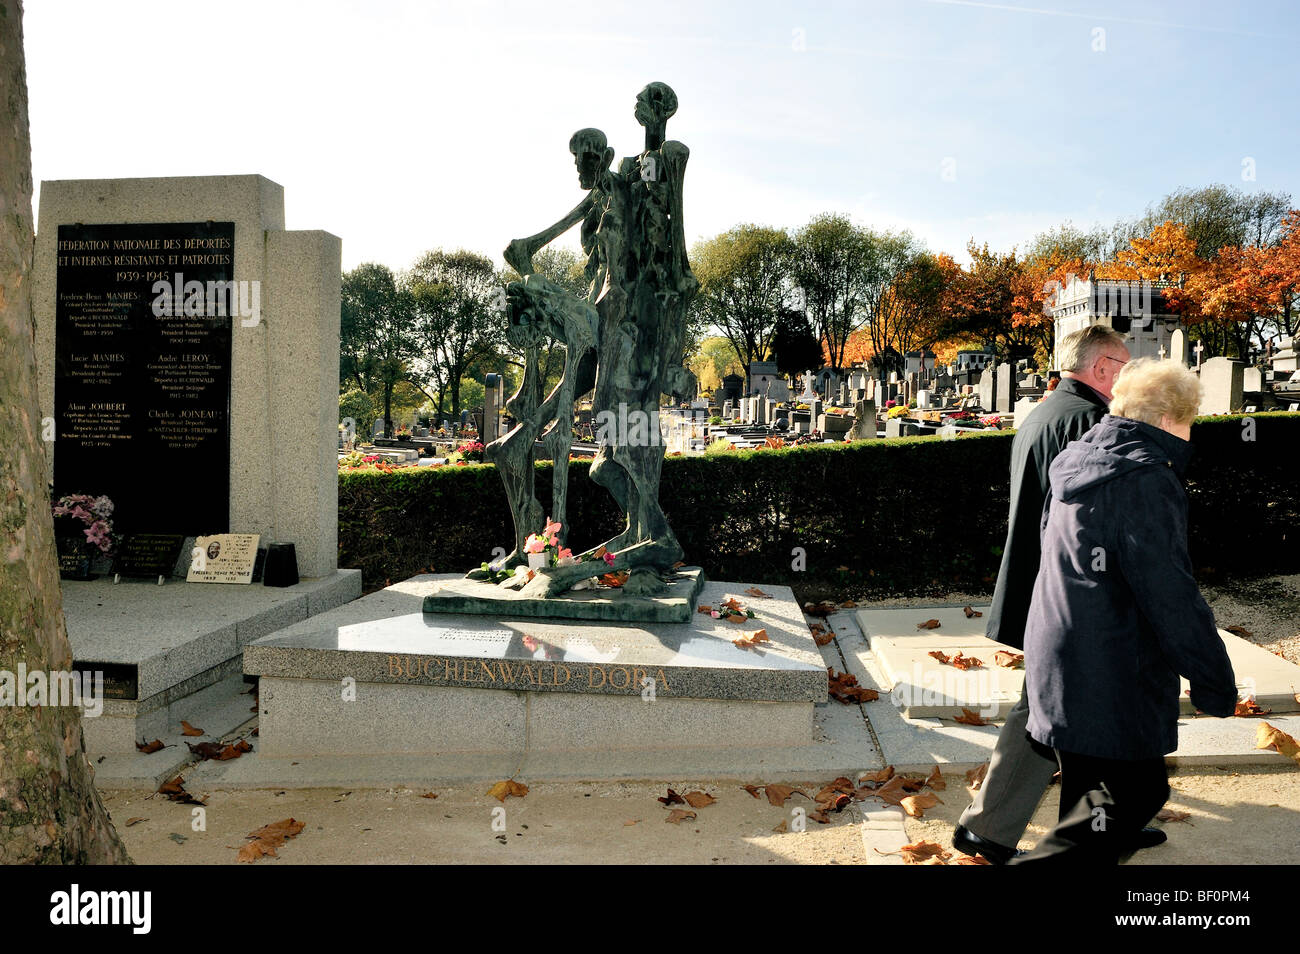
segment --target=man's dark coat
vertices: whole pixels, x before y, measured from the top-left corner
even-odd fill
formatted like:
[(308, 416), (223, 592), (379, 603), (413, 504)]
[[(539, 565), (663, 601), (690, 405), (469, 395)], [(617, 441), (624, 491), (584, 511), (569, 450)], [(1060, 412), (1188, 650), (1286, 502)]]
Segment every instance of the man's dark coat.
[(1107, 413), (1107, 401), (1092, 388), (1075, 379), (1063, 378), (1057, 388), (1048, 394), (1013, 438), (1010, 477), (1010, 504), (1007, 536), (986, 631), (989, 637), (1019, 649), (1024, 647), (1024, 630), (1040, 559), (1040, 520), (1049, 488), (1048, 467), (1067, 444), (1080, 438)]

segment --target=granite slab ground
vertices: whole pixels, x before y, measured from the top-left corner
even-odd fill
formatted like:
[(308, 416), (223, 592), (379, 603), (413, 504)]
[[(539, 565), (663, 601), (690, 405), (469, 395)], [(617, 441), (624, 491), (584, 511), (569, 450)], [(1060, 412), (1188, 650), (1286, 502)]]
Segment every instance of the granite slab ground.
[[(880, 700), (864, 706), (885, 763), (894, 765), (898, 771), (927, 771), (937, 763), (958, 772), (977, 767), (988, 760), (1002, 725), (998, 720), (987, 726), (970, 726), (954, 722), (951, 718), (909, 717), (890, 701), (890, 680), (859, 625), (856, 612), (833, 613), (828, 619), (849, 670), (862, 684), (880, 691)], [(1208, 716), (1185, 715), (1179, 722), (1179, 748), (1166, 758), (1170, 765), (1213, 765), (1217, 766), (1282, 764), (1283, 757), (1272, 751), (1255, 748), (1257, 718), (1216, 719)], [(949, 619), (955, 632), (961, 624), (951, 614), (965, 618), (960, 606), (911, 607), (868, 611), (893, 613), (896, 620), (910, 621), (914, 630), (917, 622), (932, 618)], [(1265, 718), (1270, 724), (1294, 736), (1300, 735), (1300, 714), (1274, 713)], [(894, 635), (901, 634), (896, 625)]]
[[(1002, 719), (1023, 693), (1024, 671), (1000, 667), (993, 661), (996, 653), (1010, 648), (984, 636), (988, 606), (970, 607), (980, 615), (968, 617), (963, 607), (936, 606), (899, 609), (857, 609), (855, 619), (868, 644), (894, 703), (910, 718), (958, 715), (964, 706), (990, 719)], [(1238, 690), (1243, 697), (1254, 697), (1258, 705), (1278, 715), (1300, 713), (1300, 667), (1226, 630), (1219, 630), (1237, 679)], [(958, 653), (981, 660), (982, 666), (964, 671), (930, 656), (935, 650), (949, 657)], [(1196, 714), (1186, 693), (1190, 683), (1181, 680), (1182, 712), (1189, 716)], [(921, 622), (939, 621), (935, 628), (920, 628)]]
[(241, 672), (241, 648), (248, 642), (352, 600), (361, 594), (361, 575), (359, 570), (340, 570), (328, 577), (304, 580), (290, 587), (188, 583), (172, 579), (161, 586), (152, 581), (126, 580), (62, 581), (63, 604), (75, 665), (80, 669), (105, 672), (106, 699), (102, 716), (84, 721), (87, 748), (91, 754), (133, 754), (137, 740), (162, 737), (176, 727), (177, 706), (187, 697)]

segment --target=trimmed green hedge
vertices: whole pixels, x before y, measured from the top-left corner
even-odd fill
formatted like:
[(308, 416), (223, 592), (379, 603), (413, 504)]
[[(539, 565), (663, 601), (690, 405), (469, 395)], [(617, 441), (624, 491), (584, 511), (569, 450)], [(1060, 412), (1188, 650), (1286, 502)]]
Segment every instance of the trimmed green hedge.
[[(795, 586), (803, 599), (992, 589), (1005, 536), (1011, 432), (987, 432), (950, 440), (928, 437), (751, 451), (664, 460), (660, 498), (691, 563), (701, 564), (711, 578)], [(494, 546), (510, 547), (511, 529), (503, 490), (493, 465), (339, 474), (340, 566), (362, 568), (367, 590), (423, 572), (461, 572), (489, 558)], [(1297, 524), (1300, 441), (1300, 414), (1259, 414), (1198, 420), (1192, 435), (1198, 451), (1188, 471), (1192, 556), (1199, 569), (1223, 575), (1300, 571), (1300, 548), (1286, 536)], [(609, 494), (589, 480), (587, 462), (574, 461), (570, 471), (569, 514), (575, 551), (598, 543), (621, 531), (621, 518)], [(543, 506), (549, 505), (550, 464), (538, 464), (537, 490)], [(805, 563), (799, 570), (797, 548), (802, 548)], [(1241, 439), (1250, 426), (1255, 440)]]

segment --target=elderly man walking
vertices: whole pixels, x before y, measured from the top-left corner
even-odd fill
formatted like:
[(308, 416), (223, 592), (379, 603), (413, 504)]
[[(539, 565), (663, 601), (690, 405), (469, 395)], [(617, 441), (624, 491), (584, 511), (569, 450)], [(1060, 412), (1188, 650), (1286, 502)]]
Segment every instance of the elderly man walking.
[[(1049, 489), (1049, 466), (1067, 444), (1082, 437), (1106, 414), (1115, 381), (1130, 357), (1122, 336), (1106, 325), (1095, 324), (1063, 338), (1057, 355), (1063, 379), (1016, 433), (1012, 443), (1008, 531), (986, 632), (989, 637), (1020, 650), (1024, 648), (1025, 626), (1040, 560), (1040, 521)], [(954, 831), (953, 846), (962, 853), (981, 855), (994, 864), (1004, 864), (1015, 855), (1018, 843), (1057, 767), (1056, 761), (1035, 750), (1026, 734), (1030, 703), (1026, 692), (1010, 711), (1000, 732), (985, 780)], [(1165, 839), (1162, 831), (1143, 835), (1152, 845)]]

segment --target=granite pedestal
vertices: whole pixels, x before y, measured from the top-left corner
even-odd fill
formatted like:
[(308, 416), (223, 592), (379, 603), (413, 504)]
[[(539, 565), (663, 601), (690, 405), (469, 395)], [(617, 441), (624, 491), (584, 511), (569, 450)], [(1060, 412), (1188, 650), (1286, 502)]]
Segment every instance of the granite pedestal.
[[(748, 584), (706, 583), (698, 601), (711, 605), (733, 596), (757, 614), (744, 624), (729, 623), (695, 612), (686, 623), (597, 621), (421, 612), (425, 597), (453, 576), (422, 576), (249, 644), (244, 650), (244, 673), (260, 676), (260, 754), (264, 758), (352, 755), (612, 751), (807, 745), (812, 742), (814, 705), (827, 701), (826, 668), (789, 587), (769, 587), (771, 599), (747, 596)], [(765, 629), (768, 641), (744, 650), (732, 641)]]

